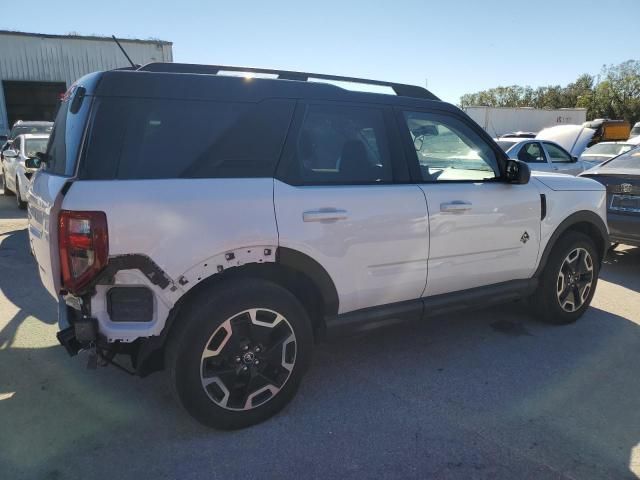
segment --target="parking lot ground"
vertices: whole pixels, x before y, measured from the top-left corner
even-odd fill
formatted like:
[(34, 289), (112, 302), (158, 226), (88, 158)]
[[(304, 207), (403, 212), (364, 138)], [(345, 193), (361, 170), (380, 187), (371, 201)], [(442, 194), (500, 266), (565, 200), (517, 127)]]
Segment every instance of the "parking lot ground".
[(218, 432), (199, 426), (174, 402), (162, 372), (145, 379), (132, 378), (110, 367), (87, 371), (84, 357), (70, 358), (56, 343), (56, 310), (54, 301), (41, 286), (34, 261), (28, 252), (25, 214), (16, 210), (13, 197), (0, 197), (0, 479), (93, 479), (376, 478), (624, 479), (640, 475), (640, 250), (621, 246), (607, 258), (592, 306), (577, 324), (558, 328), (534, 322), (523, 303), (434, 319), (419, 325), (408, 324), (320, 345), (297, 398), (280, 414), (263, 424), (242, 431)]

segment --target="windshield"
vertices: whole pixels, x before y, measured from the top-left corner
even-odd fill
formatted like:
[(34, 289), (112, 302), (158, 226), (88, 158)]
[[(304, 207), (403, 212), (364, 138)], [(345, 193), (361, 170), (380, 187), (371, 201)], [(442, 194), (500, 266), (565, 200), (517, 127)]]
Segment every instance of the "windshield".
[(26, 134), (36, 134), (51, 133), (53, 125), (51, 122), (51, 124), (33, 125), (22, 125), (14, 127), (11, 131), (10, 138), (14, 138), (19, 135)]
[(48, 138), (40, 138), (36, 139), (26, 139), (25, 149), (25, 153), (27, 157), (35, 157), (37, 153), (42, 153), (46, 151), (47, 144), (48, 142)]
[(627, 153), (619, 156), (611, 160), (602, 166), (601, 169), (609, 169), (607, 168), (616, 169), (640, 169), (640, 149), (635, 149)]
[(582, 155), (608, 155), (615, 156), (628, 151), (634, 146), (626, 144), (596, 144), (585, 151)]

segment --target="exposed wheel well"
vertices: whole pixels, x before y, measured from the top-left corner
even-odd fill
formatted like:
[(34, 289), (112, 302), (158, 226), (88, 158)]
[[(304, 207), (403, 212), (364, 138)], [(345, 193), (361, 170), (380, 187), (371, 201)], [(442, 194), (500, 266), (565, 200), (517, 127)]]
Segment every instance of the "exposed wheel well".
[(255, 278), (272, 281), (284, 287), (295, 295), (305, 308), (313, 322), (314, 335), (323, 332), (324, 325), (325, 306), (322, 293), (318, 285), (307, 275), (290, 267), (277, 263), (250, 263), (241, 266), (227, 269), (206, 279), (190, 290), (180, 299), (180, 303), (188, 302), (190, 298), (205, 290), (213, 289), (218, 284), (230, 279), (247, 278)]
[(231, 279), (246, 278), (257, 278), (271, 281), (280, 285), (292, 292), (305, 308), (312, 322), (313, 335), (316, 340), (324, 335), (326, 326), (324, 320), (327, 313), (326, 300), (320, 287), (308, 275), (293, 268), (279, 263), (250, 263), (240, 266), (227, 269), (204, 280), (184, 294), (174, 306), (170, 313), (165, 326), (160, 336), (148, 338), (140, 341), (133, 358), (135, 367), (139, 376), (145, 376), (153, 372), (164, 368), (164, 349), (166, 341), (175, 325), (175, 319), (179, 316), (181, 309), (186, 308), (196, 296), (204, 294), (221, 283)]

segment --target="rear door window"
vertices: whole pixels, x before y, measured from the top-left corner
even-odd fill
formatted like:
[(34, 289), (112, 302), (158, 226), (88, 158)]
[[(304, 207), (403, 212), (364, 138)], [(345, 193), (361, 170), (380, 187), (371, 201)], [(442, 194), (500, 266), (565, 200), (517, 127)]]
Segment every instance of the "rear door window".
[(335, 184), (342, 185), (388, 183), (392, 182), (393, 178), (389, 141), (386, 130), (383, 110), (372, 106), (359, 106), (343, 104), (326, 103), (305, 105), (300, 127), (292, 140), (291, 157), (288, 161), (285, 175), (286, 181), (296, 184), (318, 185)]
[(572, 157), (565, 151), (559, 147), (553, 144), (548, 142), (544, 142), (545, 146), (550, 158), (553, 163), (568, 163), (572, 162)]
[(267, 177), (273, 176), (295, 105), (293, 100), (273, 99), (255, 103), (221, 102), (160, 99), (98, 98), (96, 104), (86, 150), (80, 169), (80, 179), (133, 179)]

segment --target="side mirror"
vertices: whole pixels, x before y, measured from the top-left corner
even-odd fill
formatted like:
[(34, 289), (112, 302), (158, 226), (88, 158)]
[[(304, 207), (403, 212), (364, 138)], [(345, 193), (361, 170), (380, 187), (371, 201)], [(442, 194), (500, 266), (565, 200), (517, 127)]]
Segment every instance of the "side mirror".
[(516, 184), (526, 184), (529, 182), (531, 174), (530, 169), (527, 163), (517, 160), (512, 159), (508, 159), (506, 165), (505, 174), (505, 178), (509, 183)]
[(572, 162), (575, 163), (578, 161), (578, 157), (576, 156), (572, 156)]
[(37, 152), (34, 157), (28, 158), (25, 162), (25, 168), (33, 168), (38, 169), (48, 162), (48, 155), (44, 152)]
[(10, 149), (3, 151), (3, 156), (9, 158), (14, 158), (18, 156), (17, 152), (14, 150)]
[(39, 169), (42, 164), (41, 160), (39, 158), (35, 157), (30, 157), (25, 160), (25, 168), (30, 169)]

